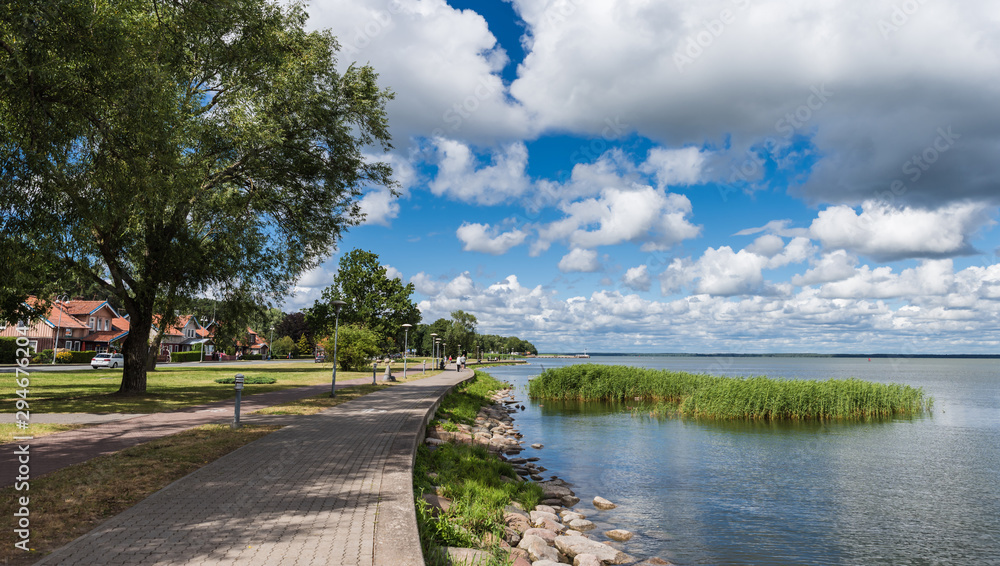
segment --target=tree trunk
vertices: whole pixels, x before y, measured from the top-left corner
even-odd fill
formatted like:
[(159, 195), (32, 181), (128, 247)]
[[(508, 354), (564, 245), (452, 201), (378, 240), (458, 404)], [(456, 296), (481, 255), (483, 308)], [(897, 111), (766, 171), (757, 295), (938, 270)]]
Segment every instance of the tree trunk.
[(130, 318), (130, 329), (124, 343), (124, 369), (122, 381), (118, 393), (127, 395), (145, 393), (147, 386), (147, 357), (149, 353), (149, 335), (152, 324), (151, 304), (147, 313), (129, 312)]

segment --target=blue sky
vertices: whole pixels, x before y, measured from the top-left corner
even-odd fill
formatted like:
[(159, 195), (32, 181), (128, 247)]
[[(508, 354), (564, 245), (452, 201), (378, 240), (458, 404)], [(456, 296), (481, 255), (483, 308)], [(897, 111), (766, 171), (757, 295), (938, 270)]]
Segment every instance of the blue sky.
[(760, 0), (673, 2), (551, 0), (535, 1), (354, 0), (310, 3), (311, 26), (330, 29), (342, 43), (339, 64), (370, 63), (397, 96), (388, 109), (395, 150), (370, 157), (391, 162), (402, 190), (400, 199), (373, 188), (362, 200), (367, 222), (351, 230), (328, 261), (302, 278), (284, 310), (310, 306), (329, 283), (340, 253), (357, 247), (376, 251), (392, 275), (413, 283), (425, 323), (461, 308), (478, 316), (480, 332), (518, 335), (545, 351), (997, 353), (1000, 300), (997, 217), (1000, 200), (1000, 58), (1000, 8), (987, 4), (835, 0), (800, 5)]

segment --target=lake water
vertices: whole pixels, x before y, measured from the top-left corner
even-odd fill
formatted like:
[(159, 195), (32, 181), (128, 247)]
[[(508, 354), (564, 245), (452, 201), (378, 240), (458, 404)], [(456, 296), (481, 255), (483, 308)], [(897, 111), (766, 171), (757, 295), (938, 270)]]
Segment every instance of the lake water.
[[(536, 359), (526, 366), (489, 368), (492, 375), (515, 384), (526, 410), (514, 416), (526, 443), (544, 443), (543, 450), (527, 449), (521, 456), (539, 456), (547, 471), (572, 483), (585, 513), (598, 524), (598, 531), (620, 527), (637, 533), (623, 548), (639, 557), (658, 556), (678, 564), (895, 564), (1000, 564), (1000, 360), (779, 358), (643, 357), (594, 357), (589, 360)], [(585, 362), (630, 365), (719, 374), (818, 379), (851, 377), (923, 387), (936, 400), (930, 416), (871, 423), (813, 423), (809, 424), (717, 423), (689, 419), (634, 417), (620, 406), (527, 400), (527, 382), (544, 368)], [(598, 494), (618, 504), (617, 510), (595, 511), (589, 503)]]

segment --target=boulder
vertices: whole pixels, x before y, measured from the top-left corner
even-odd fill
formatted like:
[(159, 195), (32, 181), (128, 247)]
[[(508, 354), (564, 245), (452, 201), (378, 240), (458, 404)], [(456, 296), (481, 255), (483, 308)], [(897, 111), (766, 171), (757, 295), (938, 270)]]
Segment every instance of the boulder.
[(573, 566), (603, 566), (603, 563), (596, 555), (584, 553), (585, 554), (580, 554), (574, 557), (573, 562)]
[(559, 533), (563, 532), (566, 528), (562, 523), (551, 520), (551, 519), (547, 518), (532, 522), (532, 525), (537, 528), (541, 528), (554, 531)]
[(561, 519), (553, 512), (549, 512), (543, 511), (535, 510), (530, 512), (530, 517), (533, 524), (539, 521), (546, 519), (550, 520), (557, 523), (561, 523)]
[(557, 499), (567, 496), (571, 496), (576, 495), (569, 488), (563, 485), (557, 484), (550, 481), (540, 482), (537, 484), (543, 489), (543, 498), (548, 499), (552, 498)]
[(584, 519), (587, 517), (580, 513), (575, 512), (571, 511), (563, 511), (560, 515), (563, 521), (566, 523), (576, 519)]
[(584, 519), (575, 519), (568, 522), (567, 526), (575, 530), (580, 531), (586, 531), (593, 530), (595, 527), (594, 523), (588, 520)]
[(603, 534), (609, 538), (613, 540), (624, 542), (629, 540), (633, 537), (633, 533), (629, 531), (622, 529), (615, 529), (613, 530), (607, 531)]
[(544, 448), (543, 447), (543, 445), (539, 443), (533, 443), (535, 444), (531, 444), (531, 448), (538, 449)]
[(539, 528), (532, 528), (524, 531), (524, 536), (537, 536), (543, 539), (549, 544), (553, 544), (558, 533), (555, 531)]
[(438, 516), (440, 513), (447, 512), (450, 508), (452, 501), (449, 499), (435, 494), (425, 493), (422, 497), (431, 507), (432, 516)]
[[(559, 563), (559, 553), (556, 549), (548, 545), (542, 538), (535, 536), (526, 536), (518, 546), (526, 550), (531, 560), (535, 562), (542, 560), (549, 560)], [(526, 545), (524, 541), (528, 541)]]
[(635, 566), (673, 566), (673, 563), (656, 557), (652, 557), (632, 565)]
[(555, 541), (555, 547), (565, 554), (570, 557), (575, 557), (580, 554), (593, 554), (600, 560), (607, 564), (626, 564), (637, 560), (633, 557), (628, 555), (609, 546), (580, 536), (558, 536)]
[(547, 513), (555, 514), (557, 513), (555, 509), (553, 507), (546, 505), (537, 505), (534, 510)]
[(444, 441), (440, 439), (428, 437), (424, 439), (424, 443), (430, 446), (437, 446), (445, 443), (444, 442)]
[(532, 527), (530, 520), (526, 517), (522, 515), (513, 513), (505, 513), (504, 518), (505, 525), (513, 529), (519, 533), (523, 533)]
[(606, 510), (613, 509), (617, 507), (617, 505), (602, 497), (598, 496), (593, 499), (593, 505), (598, 509)]
[(580, 499), (574, 495), (565, 495), (560, 498), (562, 505), (566, 507), (573, 507), (579, 503)]

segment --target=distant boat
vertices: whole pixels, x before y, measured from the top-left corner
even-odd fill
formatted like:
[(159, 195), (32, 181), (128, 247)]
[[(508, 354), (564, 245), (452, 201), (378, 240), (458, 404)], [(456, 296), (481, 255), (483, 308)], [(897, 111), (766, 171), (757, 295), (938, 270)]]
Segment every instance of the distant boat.
[(590, 356), (586, 353), (586, 349), (585, 352), (582, 354), (578, 354), (577, 353), (576, 358), (590, 358)]

